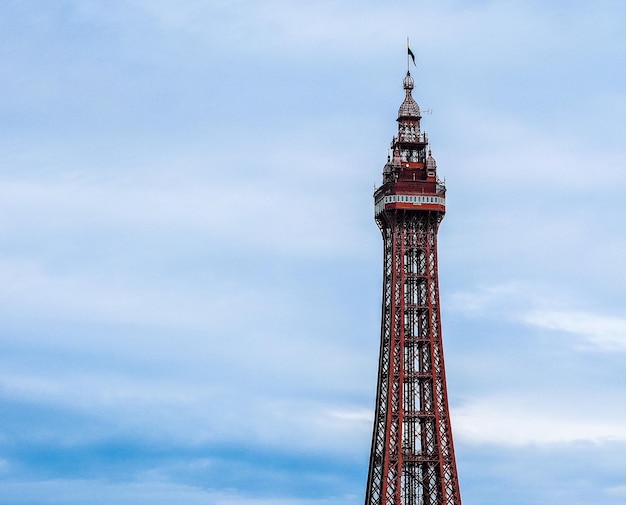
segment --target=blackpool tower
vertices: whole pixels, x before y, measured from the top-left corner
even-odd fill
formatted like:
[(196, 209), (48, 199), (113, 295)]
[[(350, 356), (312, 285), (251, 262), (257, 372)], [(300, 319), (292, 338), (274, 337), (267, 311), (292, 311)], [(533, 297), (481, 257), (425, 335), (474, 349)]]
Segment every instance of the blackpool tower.
[(398, 111), (398, 132), (391, 142), (391, 153), (383, 170), (382, 185), (374, 191), (375, 218), (383, 236), (383, 278), (381, 339), (375, 415), (365, 505), (461, 505), (448, 404), (441, 327), (437, 258), (437, 231), (445, 212), (445, 186), (437, 176), (437, 168), (428, 145), (428, 137), (420, 128), (421, 112), (412, 95), (414, 81), (408, 70), (403, 82), (406, 95)]

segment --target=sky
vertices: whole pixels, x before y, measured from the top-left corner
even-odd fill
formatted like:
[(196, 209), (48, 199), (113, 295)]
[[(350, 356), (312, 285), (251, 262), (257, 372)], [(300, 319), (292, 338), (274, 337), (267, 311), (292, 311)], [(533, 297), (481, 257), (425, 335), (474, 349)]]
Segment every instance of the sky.
[(346, 0), (307, 2), (280, 0), (4, 0), (0, 1), (0, 502), (6, 505), (150, 504), (273, 505), (351, 505), (363, 503), (371, 438), (379, 343), (382, 244), (373, 216), (373, 188), (379, 183), (403, 97), (407, 36), (416, 57), (414, 98), (427, 113), (422, 122), (447, 189), (447, 212), (439, 233), (439, 269), (448, 390), (461, 492), (464, 505), (614, 505), (626, 503), (626, 169), (626, 4), (620, 1)]

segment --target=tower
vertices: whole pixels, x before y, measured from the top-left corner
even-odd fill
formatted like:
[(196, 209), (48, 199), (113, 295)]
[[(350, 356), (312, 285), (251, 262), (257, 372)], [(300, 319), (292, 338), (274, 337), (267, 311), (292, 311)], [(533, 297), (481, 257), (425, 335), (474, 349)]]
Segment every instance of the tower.
[(445, 212), (445, 186), (437, 177), (436, 163), (428, 148), (428, 136), (420, 129), (421, 111), (412, 96), (414, 82), (408, 70), (403, 82), (406, 95), (398, 111), (398, 133), (391, 142), (392, 155), (384, 166), (382, 185), (374, 192), (375, 218), (383, 236), (383, 278), (381, 340), (375, 415), (365, 505), (460, 505), (461, 501), (456, 467), (448, 405), (440, 319), (437, 255), (437, 231)]

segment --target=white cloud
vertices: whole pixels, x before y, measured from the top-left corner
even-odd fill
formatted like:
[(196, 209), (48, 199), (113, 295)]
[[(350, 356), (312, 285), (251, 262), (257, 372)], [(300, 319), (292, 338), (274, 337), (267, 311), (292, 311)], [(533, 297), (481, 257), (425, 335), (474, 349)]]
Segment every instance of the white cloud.
[[(116, 426), (116, 432), (125, 434), (133, 439), (157, 443), (161, 440), (184, 445), (208, 443), (230, 443), (250, 445), (256, 447), (272, 447), (313, 454), (332, 453), (334, 458), (350, 458), (368, 442), (371, 431), (371, 412), (356, 408), (349, 410), (345, 404), (338, 404), (330, 399), (307, 398), (304, 393), (298, 398), (275, 391), (260, 392), (253, 384), (245, 392), (239, 383), (232, 387), (232, 377), (225, 375), (223, 384), (195, 374), (191, 377), (181, 374), (175, 379), (168, 380), (162, 376), (152, 377), (147, 373), (131, 375), (90, 371), (78, 372), (73, 369), (48, 374), (6, 371), (0, 375), (0, 393), (3, 398), (59, 409), (89, 417), (94, 422), (77, 432), (73, 427), (55, 426), (55, 443), (87, 443), (101, 438), (103, 424)], [(51, 428), (29, 423), (30, 440), (47, 440)]]
[(234, 170), (235, 165), (225, 160), (217, 161), (199, 179), (197, 174), (182, 175), (187, 168), (168, 167), (165, 180), (147, 180), (146, 176), (129, 178), (121, 174), (101, 181), (94, 175), (91, 180), (55, 180), (42, 182), (4, 178), (0, 181), (1, 210), (0, 231), (27, 231), (33, 238), (45, 232), (83, 232), (99, 230), (104, 234), (113, 230), (154, 235), (201, 233), (218, 248), (251, 247), (285, 255), (309, 255), (353, 254), (359, 250), (364, 237), (356, 225), (355, 198), (353, 193), (347, 193), (339, 186), (328, 188), (328, 178), (346, 183), (355, 176), (353, 170), (348, 177), (340, 165), (342, 160), (320, 155), (300, 160), (295, 167), (290, 160), (290, 150), (282, 153), (269, 174), (262, 170), (246, 174), (236, 171), (228, 177), (224, 172)]
[(533, 285), (521, 282), (508, 284), (494, 285), (482, 285), (471, 291), (458, 291), (450, 296), (447, 308), (469, 317), (493, 319), (531, 326), (547, 330), (572, 334), (578, 337), (577, 348), (581, 350), (612, 351), (626, 351), (626, 318), (616, 315), (610, 315), (573, 308), (572, 305), (581, 305), (571, 295), (560, 293), (553, 287), (549, 290), (546, 283)]
[[(587, 405), (583, 408), (560, 404), (547, 404), (528, 397), (517, 396), (513, 398), (502, 396), (489, 398), (476, 399), (463, 406), (453, 409), (452, 415), (454, 435), (461, 440), (471, 443), (489, 443), (507, 446), (515, 446), (531, 444), (563, 444), (584, 441), (599, 443), (614, 441), (626, 441), (626, 427), (623, 422), (623, 408), (615, 409), (611, 412)], [(595, 416), (588, 416), (590, 410), (594, 410)]]
[(524, 291), (523, 285), (511, 282), (511, 283), (499, 285), (481, 286), (472, 291), (458, 291), (450, 295), (446, 308), (450, 310), (457, 311), (472, 316), (484, 316), (488, 314), (496, 307), (502, 310), (502, 305), (506, 306), (510, 306), (512, 299), (517, 300)]
[[(252, 308), (247, 314), (251, 317), (270, 308), (271, 289), (265, 289), (261, 292), (250, 287), (244, 290), (238, 290), (236, 285), (211, 286), (203, 293), (169, 289), (163, 283), (156, 287), (147, 284), (138, 286), (131, 281), (121, 281), (109, 272), (71, 273), (49, 273), (44, 267), (32, 261), (16, 260), (0, 260), (0, 281), (4, 287), (0, 299), (4, 311), (13, 316), (30, 316), (34, 314), (49, 319), (80, 321), (100, 321), (170, 325), (178, 325), (186, 328), (195, 327), (215, 327), (213, 323), (238, 314), (237, 306), (248, 306)], [(272, 298), (277, 299), (281, 296), (277, 294)]]
[(572, 310), (534, 310), (523, 316), (523, 321), (531, 325), (546, 329), (574, 334), (579, 336), (588, 345), (582, 346), (586, 349), (605, 351), (626, 351), (626, 318), (617, 317)]

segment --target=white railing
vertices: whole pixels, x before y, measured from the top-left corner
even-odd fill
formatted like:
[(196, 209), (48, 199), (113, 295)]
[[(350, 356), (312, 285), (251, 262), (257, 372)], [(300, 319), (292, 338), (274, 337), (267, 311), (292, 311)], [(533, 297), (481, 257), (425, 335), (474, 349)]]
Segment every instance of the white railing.
[(375, 203), (375, 213), (376, 215), (383, 211), (386, 204), (395, 203), (399, 203), (410, 204), (418, 208), (423, 205), (440, 205), (445, 206), (445, 197), (441, 196), (427, 195), (405, 195), (397, 194), (395, 195), (388, 195), (383, 197)]

